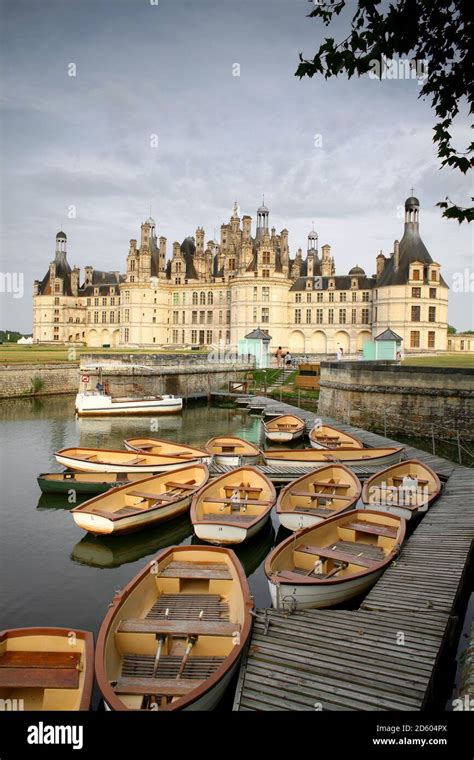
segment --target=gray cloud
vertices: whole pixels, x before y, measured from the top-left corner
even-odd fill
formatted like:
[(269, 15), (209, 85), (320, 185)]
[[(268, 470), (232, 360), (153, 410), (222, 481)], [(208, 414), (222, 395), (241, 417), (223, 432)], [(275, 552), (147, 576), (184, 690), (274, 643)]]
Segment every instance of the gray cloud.
[[(440, 171), (432, 141), (433, 115), (428, 104), (418, 100), (419, 87), (415, 81), (329, 80), (299, 80), (294, 76), (300, 50), (310, 56), (328, 30), (305, 15), (311, 10), (306, 0), (200, 0), (161, 0), (156, 8), (145, 0), (10, 0), (4, 3), (2, 51), (4, 76), (3, 139), (2, 270), (25, 272), (26, 296), (23, 303), (4, 294), (3, 327), (31, 329), (31, 287), (33, 279), (42, 277), (53, 255), (54, 237), (60, 227), (66, 228), (71, 264), (123, 269), (129, 238), (138, 236), (140, 223), (152, 210), (160, 234), (180, 241), (202, 224), (209, 240), (229, 216), (234, 199), (240, 201), (242, 212), (254, 214), (263, 193), (271, 211), (270, 224), (289, 228), (291, 251), (304, 246), (313, 218), (322, 242), (331, 243), (339, 273), (358, 262), (371, 274), (380, 247), (387, 253), (403, 230), (400, 208), (412, 185), (422, 204), (422, 234), (431, 253), (448, 275), (470, 264), (471, 238), (468, 228), (442, 219), (434, 204), (448, 195), (460, 201), (469, 194), (467, 179), (450, 170)], [(450, 319), (460, 328), (472, 328), (472, 310), (463, 294), (451, 294)], [(69, 220), (66, 213), (71, 204), (77, 205), (77, 219)], [(77, 78), (67, 77), (68, 63), (77, 64)], [(150, 134), (159, 134), (159, 148), (150, 148)], [(240, 77), (231, 76), (234, 62), (241, 66)], [(315, 147), (315, 134), (322, 135), (322, 147)], [(455, 135), (466, 139), (468, 130), (462, 129)]]

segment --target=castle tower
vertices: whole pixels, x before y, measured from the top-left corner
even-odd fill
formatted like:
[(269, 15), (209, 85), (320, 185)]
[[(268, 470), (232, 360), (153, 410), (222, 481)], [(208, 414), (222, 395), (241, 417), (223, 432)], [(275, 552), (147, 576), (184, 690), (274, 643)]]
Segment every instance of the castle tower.
[(160, 236), (159, 241), (159, 277), (164, 277), (166, 274), (166, 246), (167, 240), (165, 236)]
[(322, 245), (321, 269), (321, 273), (323, 277), (327, 277), (332, 276), (335, 272), (334, 260), (330, 254), (331, 248), (328, 244)]
[(196, 229), (196, 255), (204, 255), (204, 243), (205, 231), (201, 226)]

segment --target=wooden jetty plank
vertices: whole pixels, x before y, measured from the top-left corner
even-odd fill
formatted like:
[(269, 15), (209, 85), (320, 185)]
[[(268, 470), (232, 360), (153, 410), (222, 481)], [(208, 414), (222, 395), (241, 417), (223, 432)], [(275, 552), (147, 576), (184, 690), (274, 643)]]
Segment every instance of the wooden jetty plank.
[[(279, 610), (258, 610), (249, 647), (242, 663), (234, 706), (237, 710), (311, 710), (318, 704), (329, 710), (395, 710), (422, 709), (428, 705), (435, 671), (452, 626), (465, 581), (474, 539), (474, 515), (469, 496), (474, 490), (474, 471), (410, 446), (405, 446), (404, 458), (416, 458), (433, 468), (445, 483), (440, 496), (417, 524), (398, 557), (377, 582), (357, 610), (311, 610), (292, 614)], [(324, 417), (322, 421), (357, 436), (369, 447), (399, 445), (397, 441)], [(267, 467), (267, 474), (278, 483), (304, 474), (306, 468)], [(315, 414), (286, 404), (277, 404), (281, 413), (297, 414), (305, 420), (308, 430), (314, 422)], [(274, 398), (253, 397), (253, 404), (276, 407)], [(374, 469), (365, 464), (356, 472), (360, 478), (369, 476)]]

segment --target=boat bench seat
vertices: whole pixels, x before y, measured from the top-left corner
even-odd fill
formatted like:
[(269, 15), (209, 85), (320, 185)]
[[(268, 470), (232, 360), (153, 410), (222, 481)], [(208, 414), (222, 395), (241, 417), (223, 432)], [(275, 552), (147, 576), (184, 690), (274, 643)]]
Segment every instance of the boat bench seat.
[(301, 544), (295, 548), (296, 550), (304, 553), (319, 556), (322, 560), (327, 559), (331, 559), (349, 564), (359, 565), (363, 567), (370, 568), (379, 562), (380, 560), (363, 556), (363, 549), (361, 549), (361, 556), (347, 551), (343, 551), (337, 548), (333, 549), (329, 547), (320, 547)]
[(307, 570), (300, 568), (295, 567), (291, 570), (281, 570), (277, 572), (278, 578), (281, 579), (291, 581), (295, 583), (301, 583), (302, 578), (306, 577), (307, 578), (322, 580), (327, 576), (327, 573), (316, 574)]
[(115, 511), (110, 511), (102, 510), (98, 508), (91, 508), (86, 512), (94, 515), (101, 516), (113, 521), (113, 520), (139, 513), (142, 511), (135, 508), (128, 507), (124, 507), (120, 509)]
[(267, 506), (274, 503), (273, 501), (267, 500), (253, 500), (249, 499), (243, 500), (235, 500), (230, 497), (226, 498), (217, 498), (205, 497), (204, 501), (208, 503), (219, 503), (232, 505), (236, 506), (257, 505)]
[(134, 459), (126, 461), (126, 462), (122, 463), (128, 465), (133, 465), (138, 464), (145, 461), (145, 458), (143, 457), (135, 457)]
[(249, 486), (231, 486), (225, 485), (223, 486), (225, 491), (230, 491), (231, 493), (235, 490), (238, 490), (244, 492), (262, 492), (263, 488), (259, 487)]
[[(392, 479), (394, 483), (398, 483), (402, 485), (403, 485), (403, 477), (397, 476), (392, 476)], [(416, 480), (417, 484), (422, 485), (428, 485), (429, 481), (425, 479), (421, 479), (417, 477), (416, 476)], [(406, 484), (407, 489), (412, 487), (410, 484)]]
[(154, 500), (164, 499), (175, 498), (175, 496), (170, 496), (165, 493), (161, 493), (157, 494), (144, 491), (136, 490), (128, 491), (127, 490), (126, 495), (145, 499)]
[(40, 688), (77, 689), (79, 685), (79, 670), (81, 658), (81, 653), (55, 652), (33, 652), (17, 651), (4, 653), (0, 658), (0, 688)]
[(119, 694), (138, 695), (155, 695), (174, 696), (179, 697), (200, 686), (204, 680), (184, 678), (176, 679), (125, 677), (120, 677), (113, 688), (115, 693)]
[(185, 579), (199, 579), (232, 580), (232, 576), (226, 564), (224, 563), (205, 563), (172, 561), (165, 567), (159, 570), (158, 576), (165, 577)]
[(188, 619), (184, 620), (158, 619), (145, 618), (143, 619), (134, 619), (122, 620), (118, 629), (118, 633), (128, 633), (183, 636), (182, 637), (194, 635), (226, 636), (231, 636), (240, 630), (241, 626), (237, 623), (226, 621), (213, 621), (199, 619), (193, 620)]
[(236, 522), (243, 525), (252, 523), (255, 519), (257, 515), (247, 515), (236, 512), (234, 513), (226, 513), (228, 514), (218, 513), (215, 514), (209, 513), (206, 514), (201, 518), (202, 522), (227, 522), (231, 523)]
[(342, 526), (345, 529), (349, 529), (368, 534), (384, 536), (390, 538), (396, 538), (397, 534), (397, 529), (382, 525), (363, 521), (353, 521)]
[(298, 512), (302, 512), (312, 514), (316, 516), (320, 516), (325, 517), (335, 514), (336, 510), (325, 508), (320, 506), (316, 507), (312, 507), (306, 506), (308, 507), (297, 507), (295, 511)]
[(197, 486), (196, 481), (189, 481), (185, 483), (181, 483), (172, 481), (169, 481), (165, 483), (166, 488), (174, 489), (178, 488), (186, 490), (194, 490)]
[(331, 500), (337, 499), (347, 501), (353, 501), (355, 497), (351, 497), (337, 494), (335, 493), (329, 494), (317, 493), (301, 491), (288, 492), (290, 496), (296, 496), (305, 497), (309, 498), (313, 500), (318, 500), (325, 499), (326, 501)]

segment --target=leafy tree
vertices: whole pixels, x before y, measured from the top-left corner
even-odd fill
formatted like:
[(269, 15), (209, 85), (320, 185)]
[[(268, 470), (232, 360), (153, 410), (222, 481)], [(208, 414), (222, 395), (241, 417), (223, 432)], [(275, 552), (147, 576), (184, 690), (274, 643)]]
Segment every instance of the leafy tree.
[(450, 325), (448, 325), (448, 328), (447, 333), (450, 335), (456, 334), (457, 332), (456, 328), (454, 326)]
[[(454, 148), (450, 131), (454, 118), (458, 115), (461, 99), (466, 98), (471, 114), (474, 109), (472, 22), (472, 3), (468, 0), (393, 0), (389, 5), (383, 0), (359, 0), (355, 3), (348, 0), (308, 0), (315, 5), (309, 16), (320, 18), (327, 27), (346, 7), (355, 6), (350, 32), (346, 38), (339, 42), (327, 37), (311, 60), (306, 60), (300, 53), (300, 63), (296, 72), (297, 77), (321, 75), (327, 78), (344, 73), (350, 78), (356, 74), (360, 76), (371, 71), (382, 77), (384, 60), (391, 61), (397, 56), (410, 57), (413, 68), (421, 63), (425, 65), (420, 97), (429, 97), (436, 116), (433, 138), (442, 167), (449, 166), (466, 174), (474, 162), (474, 143), (470, 144), (465, 152), (460, 152)], [(435, 205), (443, 209), (444, 217), (470, 222), (474, 220), (474, 207), (462, 207), (454, 203), (448, 197)]]

